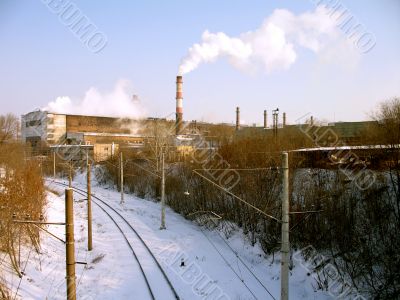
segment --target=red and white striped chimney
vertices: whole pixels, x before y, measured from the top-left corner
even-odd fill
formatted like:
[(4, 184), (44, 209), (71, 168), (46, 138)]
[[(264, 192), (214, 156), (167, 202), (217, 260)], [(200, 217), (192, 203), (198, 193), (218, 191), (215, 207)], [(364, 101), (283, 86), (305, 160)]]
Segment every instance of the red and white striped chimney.
[(182, 133), (183, 111), (183, 81), (182, 76), (177, 76), (176, 87), (176, 135), (178, 135)]

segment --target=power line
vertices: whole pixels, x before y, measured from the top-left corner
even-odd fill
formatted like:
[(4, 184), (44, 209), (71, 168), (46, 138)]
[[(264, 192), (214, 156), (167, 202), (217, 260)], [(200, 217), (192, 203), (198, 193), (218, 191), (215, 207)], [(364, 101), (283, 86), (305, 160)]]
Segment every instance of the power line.
[[(270, 292), (268, 289), (260, 280), (251, 270), (247, 265), (241, 258), (238, 253), (238, 252), (235, 251), (223, 237), (219, 231), (217, 229), (216, 231), (218, 235), (219, 235), (222, 240), (230, 249), (236, 256), (239, 260), (253, 276), (263, 287), (270, 296), (274, 299), (276, 298), (270, 293)], [(216, 225), (215, 222), (214, 224)]]
[(278, 222), (278, 223), (282, 223), (282, 221), (266, 213), (255, 206), (244, 200), (231, 192), (225, 188), (219, 185), (206, 177), (199, 173), (195, 170), (193, 170), (193, 172), (219, 188), (236, 199), (247, 205), (251, 207), (263, 215), (264, 215)]
[[(15, 293), (15, 295), (13, 299), (15, 300), (17, 296), (18, 292), (20, 288), (21, 283), (23, 278), (23, 276), (21, 276), (17, 289)], [(31, 248), (29, 252), (28, 257), (25, 263), (24, 269), (23, 270), (24, 275), (25, 273), (25, 272), (30, 256), (33, 248)]]
[(250, 289), (244, 281), (237, 273), (233, 268), (231, 265), (217, 248), (211, 241), (207, 235), (201, 229), (201, 231), (203, 234), (207, 239), (213, 247), (218, 253), (221, 257), (234, 273), (247, 289), (252, 295), (255, 299), (258, 299)]

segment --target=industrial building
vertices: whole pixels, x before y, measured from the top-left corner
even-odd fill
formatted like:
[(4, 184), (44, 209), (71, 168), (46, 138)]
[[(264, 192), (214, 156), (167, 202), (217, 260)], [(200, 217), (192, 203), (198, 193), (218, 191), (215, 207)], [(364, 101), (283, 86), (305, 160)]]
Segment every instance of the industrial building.
[(121, 144), (132, 147), (142, 147), (144, 142), (143, 128), (150, 122), (154, 122), (154, 119), (135, 120), (106, 117), (61, 114), (38, 110), (28, 113), (21, 117), (21, 132), (23, 142), (29, 143), (35, 149), (45, 146), (91, 145), (93, 150), (93, 157), (97, 160), (101, 160), (115, 154)]
[(201, 145), (210, 149), (217, 149), (218, 143), (210, 133), (212, 127), (219, 128), (228, 125), (215, 124), (193, 121), (187, 122), (183, 121), (183, 81), (182, 76), (176, 76), (176, 116), (175, 121), (157, 118), (135, 119), (80, 115), (63, 114), (40, 110), (29, 112), (21, 117), (21, 131), (22, 141), (29, 144), (35, 149), (42, 149), (46, 147), (68, 150), (78, 146), (86, 151), (92, 151), (93, 158), (97, 161), (105, 160), (117, 153), (120, 147), (135, 149), (142, 148), (149, 139), (155, 138), (154, 128), (156, 123), (170, 129), (169, 136), (174, 137), (173, 142), (178, 154), (187, 155), (195, 150), (200, 132), (205, 142)]
[[(235, 138), (254, 136), (274, 137), (278, 135), (278, 131), (284, 133), (282, 129), (298, 127), (300, 125), (287, 125), (286, 120), (286, 113), (282, 112), (282, 122), (279, 122), (279, 109), (272, 110), (272, 126), (268, 126), (266, 109), (263, 113), (264, 119), (263, 127), (240, 125), (240, 108), (236, 107), (236, 124), (213, 124), (195, 121), (185, 122), (183, 118), (183, 76), (176, 76), (176, 110), (175, 121), (155, 118), (135, 119), (67, 114), (63, 114), (40, 110), (27, 113), (21, 117), (21, 134), (23, 142), (28, 143), (35, 149), (40, 149), (44, 147), (62, 147), (71, 149), (78, 146), (92, 152), (93, 158), (98, 161), (105, 160), (118, 152), (120, 147), (136, 149), (142, 148), (149, 139), (155, 138), (155, 133), (151, 129), (155, 123), (167, 125), (171, 130), (167, 135), (174, 137), (173, 142), (176, 152), (186, 155), (196, 150), (200, 132), (205, 142), (201, 146), (216, 150), (219, 146), (218, 136), (234, 133)], [(313, 125), (313, 131), (322, 128), (333, 130), (343, 143), (353, 145), (360, 142), (360, 133), (368, 122), (342, 122), (323, 125)]]
[(250, 136), (257, 137), (269, 137), (273, 138), (275, 135), (282, 134), (284, 135), (289, 129), (298, 129), (302, 134), (306, 134), (313, 140), (317, 140), (319, 135), (323, 132), (335, 135), (335, 140), (340, 141), (341, 144), (346, 145), (362, 145), (365, 141), (362, 139), (365, 134), (367, 129), (375, 124), (375, 121), (345, 122), (317, 123), (314, 120), (313, 116), (309, 117), (308, 124), (287, 124), (286, 115), (285, 111), (282, 114), (282, 122), (279, 122), (278, 115), (278, 109), (272, 110), (272, 125), (268, 127), (267, 116), (267, 112), (265, 109), (263, 113), (264, 119), (263, 126), (243, 126), (240, 122), (240, 108), (236, 107), (236, 123), (235, 125), (237, 138), (246, 138)]

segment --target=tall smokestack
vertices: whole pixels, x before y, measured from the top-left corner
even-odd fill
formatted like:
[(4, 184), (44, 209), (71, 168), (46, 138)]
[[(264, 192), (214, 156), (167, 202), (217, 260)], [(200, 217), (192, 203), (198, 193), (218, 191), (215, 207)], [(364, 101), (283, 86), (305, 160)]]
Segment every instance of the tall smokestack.
[(287, 126), (286, 125), (286, 114), (284, 111), (283, 116), (283, 127)]
[(267, 129), (267, 110), (264, 110), (264, 129)]
[(236, 109), (236, 130), (239, 130), (240, 128), (240, 109), (238, 106)]
[(182, 85), (183, 87), (183, 81), (182, 76), (177, 76), (176, 87), (176, 135), (178, 135), (182, 133), (183, 111), (183, 90)]

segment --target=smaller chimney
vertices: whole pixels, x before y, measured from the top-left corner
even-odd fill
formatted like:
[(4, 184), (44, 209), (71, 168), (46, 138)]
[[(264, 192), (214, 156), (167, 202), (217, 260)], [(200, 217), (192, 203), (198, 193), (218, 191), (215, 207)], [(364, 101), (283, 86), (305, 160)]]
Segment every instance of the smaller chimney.
[(264, 110), (264, 129), (267, 129), (267, 110)]
[(314, 120), (312, 115), (310, 118), (310, 125), (313, 126), (314, 124)]
[(236, 109), (236, 130), (239, 130), (240, 128), (240, 109), (238, 106)]
[(286, 114), (284, 111), (283, 116), (283, 127), (287, 126), (286, 125)]

